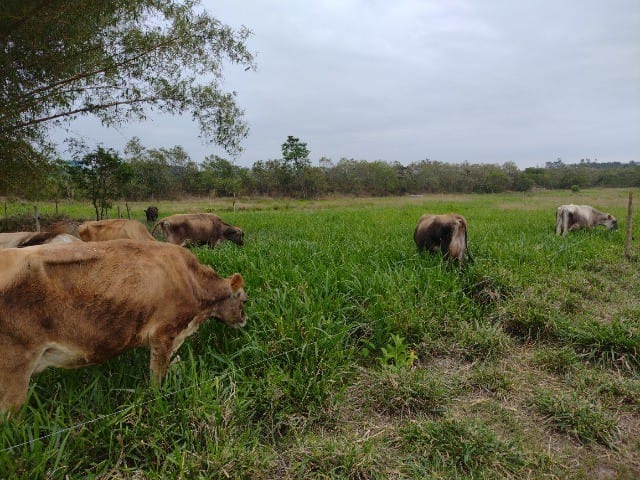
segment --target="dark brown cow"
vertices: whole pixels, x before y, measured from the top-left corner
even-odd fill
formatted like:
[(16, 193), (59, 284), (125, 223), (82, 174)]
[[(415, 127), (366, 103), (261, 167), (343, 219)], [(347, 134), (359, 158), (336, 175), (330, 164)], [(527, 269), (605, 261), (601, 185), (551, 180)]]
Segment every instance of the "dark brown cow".
[(0, 386), (0, 411), (14, 410), (25, 402), (30, 376), (48, 367), (74, 368), (101, 363), (134, 347), (149, 347), (151, 351), (150, 367), (154, 381), (160, 382), (165, 375), (171, 356), (192, 333), (206, 320), (213, 317), (232, 327), (243, 327), (247, 320), (243, 306), (247, 298), (243, 288), (243, 277), (237, 273), (227, 278), (220, 277), (211, 267), (200, 264), (195, 256), (186, 249), (165, 243), (128, 240), (116, 240), (107, 242), (46, 245), (0, 251)]
[(588, 205), (579, 205), (570, 204), (558, 206), (556, 213), (556, 234), (564, 236), (571, 230), (576, 230), (584, 228), (589, 229), (602, 224), (607, 229), (617, 229), (617, 219), (613, 216), (607, 213), (603, 213)]
[(144, 210), (146, 217), (147, 222), (154, 222), (158, 219), (159, 211), (158, 213), (158, 208), (154, 206), (149, 206), (148, 208)]
[(152, 233), (160, 226), (167, 241), (176, 245), (187, 246), (191, 244), (207, 244), (212, 247), (216, 246), (226, 239), (231, 241), (241, 246), (244, 244), (244, 234), (241, 228), (233, 226), (224, 222), (219, 216), (209, 213), (199, 213), (195, 214), (178, 214), (166, 217), (160, 220), (153, 228)]
[(418, 250), (427, 250), (434, 253), (440, 251), (446, 256), (458, 261), (462, 264), (464, 262), (466, 253), (469, 261), (472, 260), (467, 247), (467, 221), (463, 216), (456, 214), (446, 214), (442, 215), (424, 214), (419, 220), (414, 232), (414, 240), (417, 246)]
[(80, 241), (80, 239), (69, 234), (56, 231), (44, 231), (40, 232), (22, 232), (0, 233), (0, 248), (21, 248), (36, 245), (54, 243), (66, 243)]
[(119, 239), (150, 240), (156, 240), (149, 232), (146, 226), (137, 220), (119, 219), (107, 219), (109, 220), (89, 221), (82, 223), (78, 229), (79, 236), (84, 241), (105, 241)]

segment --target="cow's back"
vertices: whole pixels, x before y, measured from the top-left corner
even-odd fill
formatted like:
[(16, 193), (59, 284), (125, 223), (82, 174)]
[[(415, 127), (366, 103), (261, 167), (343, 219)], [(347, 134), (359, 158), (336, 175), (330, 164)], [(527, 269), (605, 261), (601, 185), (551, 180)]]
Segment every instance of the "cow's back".
[(221, 239), (223, 222), (219, 216), (209, 213), (197, 213), (195, 214), (176, 214), (161, 219), (158, 223), (161, 227), (166, 240), (170, 243), (178, 245), (184, 245), (189, 242), (196, 243), (208, 243), (212, 246)]
[(451, 257), (462, 261), (467, 245), (467, 222), (465, 218), (458, 214), (444, 214), (440, 215), (432, 214), (424, 214), (419, 220), (414, 232), (414, 240), (418, 249), (421, 250), (425, 249), (434, 252), (440, 250), (443, 254), (447, 254)]
[(88, 242), (105, 241), (120, 239), (147, 240), (155, 240), (144, 225), (136, 220), (120, 219), (108, 219), (110, 220), (90, 221), (85, 222), (78, 228), (78, 233), (81, 239)]

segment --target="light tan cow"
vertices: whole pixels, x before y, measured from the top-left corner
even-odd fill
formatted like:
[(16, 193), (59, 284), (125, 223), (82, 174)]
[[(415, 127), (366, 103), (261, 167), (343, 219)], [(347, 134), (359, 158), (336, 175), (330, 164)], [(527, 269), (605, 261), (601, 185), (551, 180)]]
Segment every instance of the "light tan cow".
[(121, 219), (107, 219), (109, 220), (91, 221), (87, 221), (81, 224), (78, 230), (79, 237), (85, 242), (98, 241), (105, 241), (119, 239), (150, 240), (156, 240), (149, 232), (146, 226), (140, 222), (135, 220)]
[(564, 236), (571, 230), (589, 229), (602, 224), (607, 229), (617, 229), (617, 219), (613, 216), (607, 213), (603, 213), (588, 205), (579, 205), (570, 204), (558, 206), (556, 213), (556, 234)]
[(231, 241), (241, 246), (244, 244), (244, 234), (241, 228), (233, 226), (223, 221), (219, 216), (209, 213), (199, 213), (195, 214), (178, 214), (169, 216), (162, 219), (153, 227), (152, 234), (160, 226), (167, 241), (176, 245), (187, 246), (191, 244), (207, 244), (212, 247), (216, 246), (226, 239)]
[(44, 244), (78, 242), (82, 240), (72, 235), (65, 233), (61, 233), (58, 231), (44, 231), (42, 232), (22, 232), (0, 233), (0, 248), (21, 248), (29, 246)]
[(171, 356), (192, 333), (208, 318), (215, 318), (232, 327), (243, 327), (247, 320), (243, 307), (247, 297), (243, 289), (243, 277), (237, 273), (223, 279), (210, 267), (201, 264), (189, 250), (168, 243), (127, 240), (115, 240), (106, 242), (46, 245), (0, 251), (0, 412), (18, 408), (25, 402), (30, 376), (48, 367), (73, 368), (101, 363), (134, 347), (148, 347), (151, 351), (150, 367), (153, 379), (159, 383), (165, 375)]
[(468, 260), (472, 260), (467, 248), (467, 221), (462, 215), (456, 214), (446, 214), (442, 215), (428, 214), (424, 214), (419, 220), (414, 232), (414, 240), (419, 251), (426, 249), (433, 253), (440, 251), (446, 256), (458, 261), (462, 264), (465, 260), (465, 253), (467, 254)]

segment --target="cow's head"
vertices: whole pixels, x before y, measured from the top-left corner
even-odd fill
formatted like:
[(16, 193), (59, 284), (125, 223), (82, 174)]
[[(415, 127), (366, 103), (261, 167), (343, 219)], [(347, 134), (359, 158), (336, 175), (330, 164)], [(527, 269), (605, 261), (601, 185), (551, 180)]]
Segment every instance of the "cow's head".
[(223, 236), (227, 239), (240, 246), (244, 246), (244, 234), (242, 228), (237, 227), (228, 226), (230, 227), (225, 228), (223, 232)]
[(603, 225), (609, 230), (614, 229), (614, 230), (618, 228), (617, 218), (609, 214), (606, 214), (606, 218), (603, 221)]
[(243, 289), (243, 279), (240, 274), (236, 273), (223, 280), (228, 283), (230, 295), (217, 303), (216, 308), (215, 317), (231, 327), (236, 328), (244, 327), (247, 321), (247, 317), (244, 311), (244, 305), (247, 300), (247, 296)]

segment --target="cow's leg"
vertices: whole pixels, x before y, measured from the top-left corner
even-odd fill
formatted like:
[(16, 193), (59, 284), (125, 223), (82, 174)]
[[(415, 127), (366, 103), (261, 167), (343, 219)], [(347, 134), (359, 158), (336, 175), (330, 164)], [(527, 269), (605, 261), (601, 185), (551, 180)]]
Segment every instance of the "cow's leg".
[(564, 236), (568, 233), (569, 227), (569, 213), (565, 208), (562, 213), (562, 235)]
[(157, 332), (150, 340), (150, 348), (151, 352), (150, 367), (153, 381), (160, 384), (166, 375), (167, 370), (173, 351), (173, 338), (161, 332)]
[(30, 378), (36, 365), (38, 354), (31, 354), (26, 350), (8, 347), (10, 348), (3, 348), (3, 354), (4, 358), (0, 362), (0, 412), (7, 412), (16, 411), (23, 405), (26, 400)]

